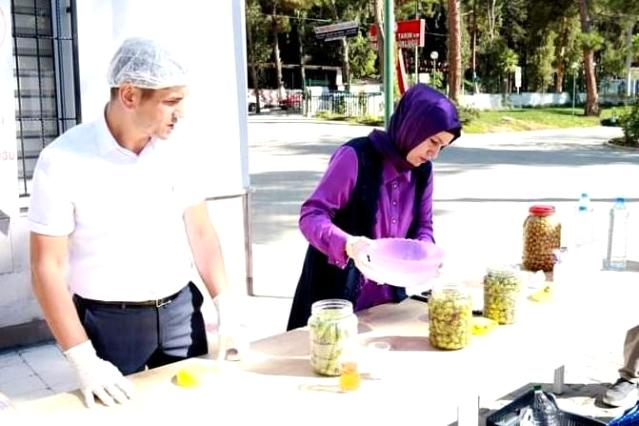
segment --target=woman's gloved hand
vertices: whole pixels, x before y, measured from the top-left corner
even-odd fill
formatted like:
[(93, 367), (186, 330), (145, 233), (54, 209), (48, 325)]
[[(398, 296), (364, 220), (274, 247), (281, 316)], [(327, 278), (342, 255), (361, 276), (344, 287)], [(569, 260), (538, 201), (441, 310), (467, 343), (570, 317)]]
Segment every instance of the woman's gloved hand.
[(13, 406), (9, 398), (5, 395), (1, 393), (0, 394), (0, 411), (12, 409), (14, 407)]
[(122, 374), (113, 364), (98, 357), (94, 348), (90, 340), (84, 342), (71, 348), (63, 353), (74, 367), (79, 378), (81, 391), (85, 401), (86, 406), (90, 408), (95, 405), (94, 395), (98, 397), (105, 405), (112, 406), (116, 403), (123, 403), (130, 399), (133, 395), (133, 384), (127, 379)]
[(375, 241), (363, 236), (348, 236), (345, 247), (345, 251), (348, 257), (354, 260), (360, 257), (365, 255), (369, 247), (373, 244)]
[(366, 278), (375, 282), (378, 284), (383, 284), (387, 282), (382, 271), (375, 267), (375, 266), (370, 260), (369, 251), (374, 245), (376, 241), (366, 237), (360, 236), (349, 236), (345, 248), (347, 255), (353, 260), (355, 265), (358, 269)]
[(238, 361), (248, 353), (249, 345), (246, 329), (241, 320), (243, 311), (238, 297), (229, 294), (219, 294), (213, 301), (216, 307), (218, 318), (218, 335), (217, 360)]

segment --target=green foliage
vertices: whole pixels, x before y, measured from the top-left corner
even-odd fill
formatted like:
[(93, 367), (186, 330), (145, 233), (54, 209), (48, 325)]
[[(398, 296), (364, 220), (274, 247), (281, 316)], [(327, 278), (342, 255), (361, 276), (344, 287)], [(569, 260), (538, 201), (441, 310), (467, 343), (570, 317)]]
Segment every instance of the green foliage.
[(255, 0), (248, 0), (246, 4), (246, 20), (251, 32), (252, 38), (252, 49), (247, 48), (247, 53), (249, 61), (255, 61), (259, 86), (263, 87), (264, 84), (261, 65), (269, 61), (273, 52), (271, 36), (272, 28), (268, 17), (262, 13), (263, 11), (259, 3)]
[(355, 78), (363, 78), (371, 76), (376, 73), (376, 66), (375, 62), (377, 56), (375, 51), (371, 48), (369, 40), (360, 33), (355, 37), (348, 39), (350, 53), (349, 57), (352, 75)]
[(616, 48), (610, 41), (605, 41), (605, 46), (600, 55), (600, 65), (606, 75), (623, 75), (625, 71), (625, 54), (624, 49)]
[(457, 109), (461, 123), (465, 126), (469, 124), (474, 120), (478, 119), (480, 116), (479, 110), (473, 107), (456, 104)]
[[(591, 127), (600, 125), (600, 121), (599, 117), (587, 117), (580, 113), (573, 115), (571, 108), (529, 108), (519, 109), (507, 110), (493, 110), (481, 111), (479, 117), (474, 119), (468, 124), (464, 124), (464, 132), (471, 133), (482, 133), (502, 131), (515, 131), (560, 128)], [(602, 117), (610, 117), (611, 113), (611, 109), (604, 109), (602, 112)]]
[(528, 33), (527, 26), (528, 22), (528, 11), (526, 5), (526, 0), (510, 0), (503, 2), (503, 6), (504, 20), (507, 24), (502, 28), (501, 33), (506, 40), (508, 46), (512, 48), (517, 48), (522, 47)]
[(395, 14), (396, 20), (401, 20), (414, 19), (417, 11), (418, 14), (428, 15), (430, 16), (432, 12), (431, 10), (434, 5), (439, 5), (439, 0), (408, 0), (401, 2), (395, 2), (396, 6)]
[(530, 82), (532, 82), (534, 90), (542, 92), (546, 90), (552, 81), (554, 68), (553, 67), (554, 55), (555, 49), (554, 45), (557, 34), (551, 30), (545, 33), (541, 40), (541, 45), (535, 49), (530, 59), (528, 70)]
[(431, 77), (430, 86), (441, 91), (444, 87), (444, 73), (438, 70), (431, 73)]
[(582, 48), (586, 49), (590, 49), (596, 51), (600, 50), (604, 45), (605, 40), (599, 33), (595, 31), (591, 31), (590, 33), (580, 33), (580, 43)]
[(505, 73), (514, 73), (519, 62), (519, 58), (517, 54), (511, 49), (506, 47), (499, 53), (499, 60), (498, 65), (500, 70)]
[(482, 82), (484, 87), (490, 92), (497, 93), (505, 91), (505, 87), (502, 86), (503, 81), (509, 74), (514, 73), (515, 69), (519, 61), (518, 55), (511, 49), (510, 49), (502, 39), (497, 39), (481, 46), (482, 57), (484, 64), (481, 73), (483, 76)]
[(319, 111), (315, 116), (315, 118), (323, 120), (336, 121), (343, 121), (365, 125), (370, 126), (383, 126), (384, 122), (384, 116), (372, 116), (368, 115), (355, 117), (342, 114), (335, 113), (328, 111)]
[(622, 113), (619, 119), (621, 126), (623, 130), (626, 141), (631, 144), (639, 145), (639, 103), (637, 103), (628, 111)]

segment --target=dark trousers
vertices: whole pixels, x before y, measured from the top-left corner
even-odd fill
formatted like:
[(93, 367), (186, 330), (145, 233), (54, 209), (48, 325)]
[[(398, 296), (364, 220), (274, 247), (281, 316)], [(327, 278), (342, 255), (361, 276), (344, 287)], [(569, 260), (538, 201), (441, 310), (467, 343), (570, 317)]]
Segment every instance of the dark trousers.
[(92, 301), (74, 296), (75, 305), (82, 323), (99, 357), (111, 362), (125, 375), (141, 371), (147, 367), (152, 368), (195, 356), (206, 354), (208, 350), (204, 321), (201, 311), (203, 296), (194, 283), (189, 283), (168, 303), (162, 306), (140, 306), (133, 304)]

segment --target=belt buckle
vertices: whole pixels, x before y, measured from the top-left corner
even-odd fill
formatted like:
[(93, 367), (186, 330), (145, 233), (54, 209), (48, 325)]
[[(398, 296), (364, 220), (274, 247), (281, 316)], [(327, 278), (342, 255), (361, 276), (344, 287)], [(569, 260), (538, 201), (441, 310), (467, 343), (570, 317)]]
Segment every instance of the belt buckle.
[(158, 308), (163, 307), (161, 306), (167, 305), (173, 301), (169, 298), (164, 298), (162, 299), (157, 299), (155, 302), (155, 307)]

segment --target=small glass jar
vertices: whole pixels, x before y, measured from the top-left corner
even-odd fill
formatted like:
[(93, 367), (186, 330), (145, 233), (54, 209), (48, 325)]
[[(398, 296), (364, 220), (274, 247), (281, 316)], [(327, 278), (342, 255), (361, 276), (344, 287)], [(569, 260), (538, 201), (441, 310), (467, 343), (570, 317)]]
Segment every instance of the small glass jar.
[(429, 339), (432, 346), (441, 349), (453, 350), (465, 348), (469, 343), (472, 330), (472, 301), (470, 295), (461, 285), (453, 284), (447, 284), (434, 288), (428, 303), (429, 311)]
[(522, 284), (517, 272), (512, 268), (490, 268), (487, 272), (483, 279), (484, 293), (484, 302), (483, 315), (501, 324), (511, 324), (516, 322), (519, 304), (521, 296)]
[[(319, 374), (329, 376), (340, 376), (342, 368), (341, 364), (346, 356), (355, 353), (355, 347), (357, 343), (358, 321), (356, 316), (353, 312), (353, 306), (350, 301), (341, 299), (328, 299), (318, 301), (312, 304), (310, 317), (308, 323), (310, 334), (310, 360), (313, 370)], [(356, 362), (350, 358), (349, 362)]]
[(546, 205), (536, 205), (530, 207), (529, 214), (524, 223), (523, 265), (524, 269), (532, 271), (542, 270), (546, 272), (552, 271), (554, 263), (553, 251), (557, 249), (561, 246), (561, 223), (555, 215), (555, 210), (554, 206)]

